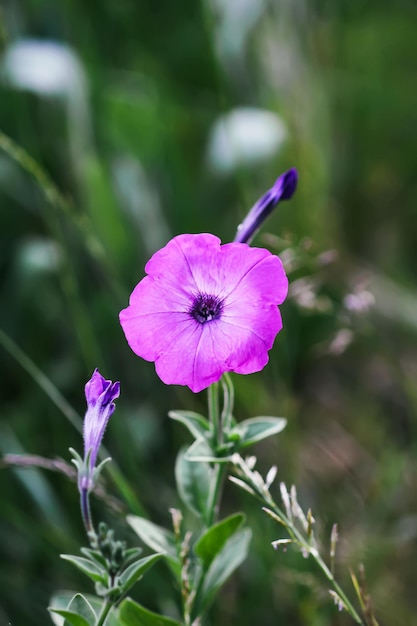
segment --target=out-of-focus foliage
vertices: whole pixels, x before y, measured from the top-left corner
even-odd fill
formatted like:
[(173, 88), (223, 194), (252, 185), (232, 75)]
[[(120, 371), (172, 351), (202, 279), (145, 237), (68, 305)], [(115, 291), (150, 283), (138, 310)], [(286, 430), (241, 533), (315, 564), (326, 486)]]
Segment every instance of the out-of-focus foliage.
[[(416, 615), (417, 455), (417, 293), (416, 158), (417, 112), (415, 98), (417, 5), (410, 0), (354, 2), (283, 0), (80, 1), (4, 0), (0, 6), (0, 128), (40, 164), (62, 196), (57, 200), (25, 153), (18, 164), (4, 138), (0, 139), (0, 279), (1, 377), (0, 453), (24, 453), (69, 460), (68, 447), (81, 448), (80, 434), (18, 360), (6, 338), (11, 338), (81, 414), (84, 410), (83, 386), (97, 365), (105, 377), (121, 381), (121, 397), (104, 442), (132, 491), (123, 493), (108, 473), (105, 487), (119, 501), (95, 500), (94, 511), (134, 545), (137, 540), (113, 507), (143, 515), (145, 510), (156, 523), (169, 524), (168, 507), (175, 505), (173, 460), (186, 435), (178, 424), (167, 419), (168, 408), (204, 411), (205, 395), (162, 386), (153, 368), (130, 353), (117, 318), (151, 253), (179, 232), (214, 232), (227, 242), (249, 207), (285, 168), (297, 166), (301, 178), (295, 199), (281, 205), (254, 242), (282, 253), (291, 279), (291, 296), (283, 308), (284, 326), (264, 373), (235, 379), (238, 420), (256, 414), (284, 415), (290, 423), (278, 443), (257, 444), (261, 468), (277, 463), (281, 480), (297, 483), (300, 503), (313, 507), (319, 534), (328, 545), (332, 523), (339, 522), (341, 535), (336, 568), (345, 587), (350, 585), (348, 570), (364, 563), (374, 606), (381, 623), (410, 626)], [(47, 604), (57, 588), (84, 589), (85, 580), (57, 555), (76, 552), (84, 542), (75, 484), (59, 473), (1, 465), (0, 624), (48, 624)], [(326, 586), (310, 563), (291, 550), (274, 552), (270, 544), (280, 530), (231, 484), (226, 487), (223, 515), (243, 507), (255, 531), (250, 555), (213, 609), (212, 624), (321, 626), (351, 623), (331, 605)], [(167, 570), (159, 563), (142, 583), (135, 598), (150, 609), (177, 615)]]

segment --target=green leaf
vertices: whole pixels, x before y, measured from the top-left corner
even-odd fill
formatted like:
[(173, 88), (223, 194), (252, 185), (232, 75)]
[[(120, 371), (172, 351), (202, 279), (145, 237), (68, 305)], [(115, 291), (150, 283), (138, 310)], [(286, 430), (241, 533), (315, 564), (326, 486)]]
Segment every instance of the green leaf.
[(78, 593), (73, 596), (68, 604), (67, 608), (49, 608), (50, 611), (59, 615), (64, 618), (64, 626), (68, 625), (75, 626), (95, 626), (96, 622), (96, 614), (88, 600), (81, 594)]
[(107, 575), (106, 571), (97, 564), (84, 557), (79, 557), (71, 555), (61, 554), (61, 558), (68, 561), (72, 563), (79, 569), (82, 571), (94, 581), (99, 582), (105, 584), (107, 580)]
[(64, 626), (94, 626), (94, 622), (91, 623), (77, 613), (66, 609), (58, 609), (50, 608), (49, 610), (59, 615), (64, 618), (64, 623), (63, 621)]
[(184, 424), (191, 434), (197, 439), (203, 438), (206, 436), (210, 429), (209, 423), (207, 419), (199, 414), (191, 411), (182, 411), (175, 410), (168, 413), (169, 417)]
[(89, 559), (96, 562), (99, 566), (106, 568), (106, 560), (100, 552), (86, 547), (82, 547), (80, 550), (82, 554), (83, 554)]
[(205, 576), (201, 591), (198, 599), (199, 609), (199, 613), (204, 612), (213, 600), (215, 595), (221, 587), (237, 568), (246, 558), (252, 533), (250, 529), (246, 528), (239, 531), (229, 538), (223, 548), (217, 555), (212, 562)]
[(262, 440), (280, 432), (284, 429), (287, 423), (287, 419), (276, 417), (262, 416), (245, 420), (236, 425), (229, 433), (229, 438), (239, 438), (240, 440), (235, 447), (239, 450), (246, 448)]
[(194, 546), (194, 552), (202, 561), (206, 570), (208, 568), (216, 556), (223, 548), (231, 536), (241, 527), (247, 517), (242, 513), (237, 513), (219, 522), (205, 531)]
[(133, 563), (125, 569), (122, 573), (120, 577), (120, 583), (122, 587), (124, 592), (127, 592), (137, 580), (161, 558), (164, 556), (162, 553), (158, 553), (144, 558), (138, 561)]
[(178, 492), (183, 502), (191, 511), (204, 520), (207, 518), (207, 507), (212, 471), (210, 467), (207, 463), (199, 461), (190, 461), (187, 457), (187, 449), (183, 449), (178, 453), (175, 470)]
[[(62, 610), (67, 610), (70, 603), (76, 594), (72, 591), (68, 590), (61, 590), (56, 592), (51, 599), (49, 610), (51, 613), (51, 618), (55, 626), (64, 626), (65, 618), (58, 613)], [(103, 604), (103, 600), (90, 594), (84, 594), (84, 599), (90, 604), (96, 615), (100, 613)], [(117, 618), (113, 610), (110, 615), (107, 617), (106, 626), (121, 626), (121, 622)]]
[[(212, 463), (227, 463), (231, 461), (231, 455), (220, 456), (216, 456), (215, 454), (206, 441), (201, 439), (195, 441), (187, 450), (185, 454), (185, 459), (189, 461), (197, 462)], [(230, 448), (234, 448), (234, 444), (230, 444)]]
[(95, 626), (96, 620), (96, 614), (91, 605), (85, 597), (81, 594), (77, 593), (70, 602), (68, 606), (68, 610), (76, 613), (84, 618), (90, 626)]
[(119, 610), (119, 618), (121, 622), (121, 626), (181, 626), (180, 622), (164, 616), (157, 614), (146, 609), (142, 606), (128, 598), (121, 603)]
[(137, 560), (140, 555), (144, 551), (140, 548), (130, 548), (125, 551), (124, 554), (123, 566), (125, 567), (129, 564)]
[(177, 548), (174, 533), (167, 530), (157, 525), (142, 517), (129, 515), (127, 521), (135, 532), (141, 538), (143, 542), (156, 552), (165, 554), (168, 561), (175, 572), (179, 574), (180, 568), (180, 562), (177, 553)]

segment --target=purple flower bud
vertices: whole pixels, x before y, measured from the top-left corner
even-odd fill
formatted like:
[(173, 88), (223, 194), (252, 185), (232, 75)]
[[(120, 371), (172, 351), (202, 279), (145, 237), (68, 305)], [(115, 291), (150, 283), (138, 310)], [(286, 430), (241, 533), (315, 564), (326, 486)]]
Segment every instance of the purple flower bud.
[(96, 462), (97, 455), (107, 423), (115, 408), (114, 400), (119, 396), (120, 390), (120, 383), (104, 379), (96, 368), (91, 378), (85, 386), (85, 392), (87, 403), (87, 409), (84, 420), (84, 460), (85, 466), (84, 470), (79, 477), (79, 485), (80, 489), (91, 489), (93, 485), (93, 474)]
[(244, 243), (249, 243), (263, 222), (270, 214), (277, 204), (282, 200), (286, 200), (290, 199), (296, 190), (298, 179), (298, 174), (296, 169), (292, 168), (280, 176), (275, 182), (272, 188), (267, 191), (258, 201), (249, 212), (243, 222), (239, 226), (234, 241)]

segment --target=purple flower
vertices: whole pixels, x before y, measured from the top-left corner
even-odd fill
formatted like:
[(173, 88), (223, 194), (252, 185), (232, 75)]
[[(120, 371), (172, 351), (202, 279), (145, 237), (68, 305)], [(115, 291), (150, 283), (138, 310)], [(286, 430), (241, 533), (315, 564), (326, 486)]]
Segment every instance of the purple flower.
[(120, 383), (104, 379), (96, 368), (91, 378), (85, 386), (85, 392), (87, 403), (87, 409), (84, 421), (84, 462), (86, 465), (83, 472), (79, 474), (79, 484), (81, 489), (90, 489), (93, 485), (93, 475), (95, 467), (97, 455), (108, 420), (115, 410), (115, 405), (114, 400), (119, 396), (120, 390)]
[(270, 214), (276, 205), (282, 200), (287, 200), (291, 198), (296, 189), (298, 180), (298, 174), (296, 169), (292, 168), (280, 176), (275, 182), (272, 188), (265, 193), (252, 208), (244, 220), (239, 226), (234, 241), (245, 243), (249, 243), (262, 223)]
[(136, 354), (149, 361), (154, 361), (157, 373), (165, 384), (187, 385), (193, 392), (198, 392), (219, 380), (223, 373), (229, 371), (246, 374), (261, 370), (268, 361), (268, 352), (282, 326), (281, 316), (278, 307), (287, 296), (288, 282), (280, 259), (264, 249), (253, 248), (241, 243), (222, 244), (216, 236), (209, 234), (184, 234), (174, 238), (163, 248), (154, 254), (145, 267), (147, 274), (131, 294), (129, 306), (120, 312), (120, 321), (130, 347)]

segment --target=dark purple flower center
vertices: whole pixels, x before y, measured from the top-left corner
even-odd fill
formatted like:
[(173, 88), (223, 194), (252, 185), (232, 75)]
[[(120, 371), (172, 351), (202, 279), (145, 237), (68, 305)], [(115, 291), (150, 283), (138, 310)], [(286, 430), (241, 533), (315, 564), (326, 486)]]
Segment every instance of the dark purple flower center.
[(205, 324), (207, 322), (218, 319), (220, 317), (223, 310), (223, 302), (219, 297), (206, 294), (198, 294), (194, 299), (193, 303), (189, 311), (190, 315), (198, 322), (201, 324)]

